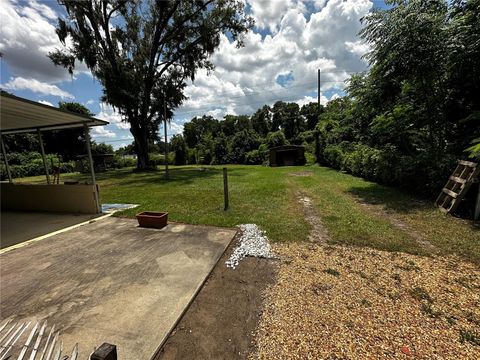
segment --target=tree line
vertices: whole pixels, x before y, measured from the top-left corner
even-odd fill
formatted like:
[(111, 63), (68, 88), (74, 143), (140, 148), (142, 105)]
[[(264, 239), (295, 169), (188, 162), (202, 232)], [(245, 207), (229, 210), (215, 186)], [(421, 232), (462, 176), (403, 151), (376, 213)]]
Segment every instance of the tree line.
[(181, 160), (220, 163), (261, 163), (265, 158), (265, 150), (276, 142), (306, 145), (309, 152), (314, 153), (317, 162), (378, 182), (407, 188), (429, 194), (438, 192), (455, 165), (457, 159), (472, 157), (480, 158), (480, 95), (480, 0), (454, 1), (433, 0), (429, 1), (413, 0), (409, 1), (390, 1), (391, 9), (375, 9), (362, 20), (364, 25), (359, 36), (369, 44), (370, 50), (365, 56), (371, 66), (365, 73), (353, 75), (347, 82), (347, 96), (332, 101), (319, 109), (312, 103), (299, 108), (297, 104), (278, 102), (271, 108), (265, 105), (252, 116), (226, 116), (222, 122), (207, 116), (193, 119), (185, 125), (183, 136), (176, 136), (172, 141), (172, 145)]
[(301, 107), (297, 104), (278, 101), (272, 107), (265, 105), (256, 111), (252, 116), (242, 115), (226, 115), (222, 121), (207, 115), (196, 117), (184, 124), (183, 134), (174, 135), (171, 140), (171, 149), (175, 154), (174, 158), (175, 164), (180, 165), (188, 163), (207, 164), (262, 164), (267, 162), (270, 148), (288, 144), (305, 145), (313, 162), (314, 144), (314, 133), (318, 120), (318, 113), (319, 109), (316, 103), (309, 103)]
[[(365, 57), (370, 65), (368, 71), (354, 75), (347, 81), (346, 96), (329, 102), (324, 108), (312, 103), (301, 107), (296, 104), (279, 101), (272, 106), (265, 105), (250, 116), (228, 115), (221, 121), (209, 116), (197, 117), (185, 124), (183, 134), (172, 137), (171, 146), (176, 163), (222, 164), (227, 163), (260, 164), (266, 160), (269, 148), (289, 143), (306, 145), (308, 159), (375, 181), (428, 193), (438, 192), (458, 158), (480, 157), (480, 24), (480, 0), (389, 0), (390, 9), (373, 9), (363, 20), (363, 28), (359, 35), (370, 47)], [(232, 0), (217, 2), (152, 1), (148, 3), (104, 0), (90, 4), (61, 0), (68, 13), (68, 20), (59, 20), (57, 31), (62, 42), (71, 35), (74, 44), (68, 51), (61, 49), (49, 54), (53, 61), (72, 71), (76, 59), (84, 60), (105, 89), (103, 100), (116, 107), (131, 125), (134, 138), (133, 149), (138, 156), (137, 169), (144, 169), (153, 166), (149, 159), (153, 144), (158, 148), (158, 128), (166, 105), (167, 118), (171, 119), (174, 109), (182, 103), (186, 78), (193, 79), (198, 68), (213, 68), (207, 57), (218, 47), (219, 34), (230, 31), (240, 47), (242, 35), (253, 26), (240, 1)], [(59, 138), (58, 145), (63, 141), (75, 148), (78, 139)], [(47, 147), (55, 146), (56, 141), (46, 139)]]

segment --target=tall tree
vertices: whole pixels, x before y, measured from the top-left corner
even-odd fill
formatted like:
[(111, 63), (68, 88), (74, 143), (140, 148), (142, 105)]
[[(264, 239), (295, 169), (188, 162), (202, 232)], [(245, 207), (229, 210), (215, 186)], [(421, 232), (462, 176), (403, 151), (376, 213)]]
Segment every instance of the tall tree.
[[(411, 1), (391, 1), (395, 6), (386, 10), (375, 10), (364, 18), (365, 26), (360, 33), (361, 37), (371, 45), (371, 50), (366, 56), (372, 66), (370, 75), (379, 85), (378, 96), (383, 108), (383, 116), (377, 119), (377, 123), (383, 122), (384, 126), (400, 118), (393, 113), (400, 113), (397, 105), (401, 104), (403, 108), (401, 112), (407, 116), (403, 118), (403, 132), (412, 124), (426, 133), (425, 146), (431, 154), (441, 154), (445, 149), (445, 91), (445, 77), (447, 50), (446, 33), (448, 6), (445, 0), (413, 0)], [(404, 110), (408, 108), (411, 114)]]
[(219, 121), (211, 116), (207, 115), (203, 115), (202, 117), (195, 117), (189, 122), (184, 125), (183, 134), (185, 140), (188, 147), (193, 148), (199, 144), (203, 136), (210, 134), (215, 134), (219, 132), (220, 128)]
[[(61, 155), (64, 161), (76, 159), (78, 155), (85, 154), (86, 151), (84, 135), (84, 128), (74, 128), (72, 129), (67, 129), (52, 131), (47, 131), (42, 133), (45, 145), (45, 152), (50, 153)], [(93, 116), (89, 109), (77, 102), (63, 102), (59, 102), (58, 107), (63, 110), (88, 116)]]
[(271, 127), (271, 113), (272, 113), (271, 109), (268, 105), (264, 105), (264, 106), (256, 111), (252, 116), (251, 120), (253, 128), (257, 133), (263, 137), (267, 135)]
[(184, 165), (186, 164), (187, 156), (187, 147), (184, 139), (182, 135), (174, 135), (171, 140), (171, 150), (174, 152), (175, 158), (174, 157), (175, 165)]
[(220, 34), (227, 33), (231, 39), (237, 40), (237, 46), (242, 46), (242, 36), (253, 24), (252, 19), (245, 15), (243, 2), (238, 0), (199, 0), (193, 1), (171, 0), (148, 0), (144, 1), (128, 0), (92, 0), (88, 1), (66, 0), (57, 0), (65, 7), (68, 17), (59, 21), (56, 32), (64, 46), (68, 40), (71, 46), (59, 49), (49, 54), (54, 64), (63, 66), (73, 73), (76, 60), (83, 61), (103, 86), (103, 100), (115, 107), (130, 124), (138, 159), (137, 168), (144, 169), (149, 166), (148, 141), (155, 137), (162, 117), (164, 100), (167, 104), (167, 117), (172, 118), (173, 110), (184, 101), (183, 90), (188, 79), (194, 80), (196, 71), (201, 68), (212, 69), (213, 65), (208, 58), (220, 44)]
[(324, 111), (324, 106), (320, 104), (320, 109), (318, 103), (314, 102), (310, 102), (310, 103), (303, 105), (300, 110), (300, 114), (304, 116), (306, 119), (306, 126), (307, 130), (313, 130), (317, 124), (319, 115)]

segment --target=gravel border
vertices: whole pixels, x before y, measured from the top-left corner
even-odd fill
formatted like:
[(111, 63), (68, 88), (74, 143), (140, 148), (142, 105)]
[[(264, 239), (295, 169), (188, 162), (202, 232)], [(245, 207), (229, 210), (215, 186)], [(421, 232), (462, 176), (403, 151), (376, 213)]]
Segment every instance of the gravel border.
[(238, 266), (240, 261), (247, 256), (262, 258), (275, 258), (274, 253), (273, 253), (268, 239), (265, 232), (259, 228), (256, 224), (242, 224), (238, 226), (242, 232), (237, 245), (229, 258), (225, 263), (227, 267), (234, 269)]

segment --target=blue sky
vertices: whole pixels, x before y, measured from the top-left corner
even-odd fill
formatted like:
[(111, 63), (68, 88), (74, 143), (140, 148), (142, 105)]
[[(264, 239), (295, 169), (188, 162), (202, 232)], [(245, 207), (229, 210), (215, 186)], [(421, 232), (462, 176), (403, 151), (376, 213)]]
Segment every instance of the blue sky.
[[(317, 68), (322, 69), (322, 102), (327, 103), (331, 99), (343, 95), (344, 82), (352, 73), (364, 71), (367, 65), (361, 57), (369, 48), (356, 36), (361, 27), (360, 18), (364, 16), (375, 6), (384, 6), (382, 1), (356, 0), (246, 0), (249, 13), (255, 19), (256, 27), (245, 37), (245, 48), (237, 49), (226, 36), (222, 36), (219, 50), (211, 57), (216, 68), (211, 74), (201, 71), (197, 74), (195, 82), (186, 88), (187, 101), (177, 110), (169, 131), (170, 135), (181, 132), (183, 123), (198, 115), (208, 114), (221, 119), (226, 114), (250, 114), (264, 104), (271, 104), (279, 100), (296, 102), (301, 105), (317, 99)], [(0, 0), (0, 9), (2, 16), (0, 39), (0, 50), (4, 55), (1, 60), (0, 79), (1, 88), (18, 96), (56, 106), (59, 101), (74, 101), (84, 104), (98, 117), (110, 121), (110, 125), (94, 129), (92, 134), (96, 141), (110, 143), (116, 148), (130, 143), (132, 138), (127, 125), (109, 105), (101, 103), (102, 88), (83, 64), (79, 64), (73, 78), (64, 69), (54, 66), (45, 55), (60, 45), (55, 30), (56, 18), (62, 15), (62, 10), (56, 1), (32, 1)]]

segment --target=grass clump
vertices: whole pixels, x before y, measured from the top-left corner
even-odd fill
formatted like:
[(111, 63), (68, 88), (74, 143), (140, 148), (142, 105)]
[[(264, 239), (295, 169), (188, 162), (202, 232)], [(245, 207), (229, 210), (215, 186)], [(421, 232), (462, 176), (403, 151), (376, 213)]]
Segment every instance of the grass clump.
[(430, 304), (433, 303), (433, 300), (426, 290), (421, 287), (414, 287), (410, 292), (410, 293), (414, 299), (421, 301), (425, 301)]
[(340, 272), (336, 270), (331, 268), (328, 268), (323, 271), (326, 273), (337, 277), (340, 276)]
[(480, 335), (472, 331), (468, 330), (462, 330), (464, 329), (460, 330), (460, 337), (459, 341), (463, 344), (463, 343), (468, 342), (474, 345), (479, 346), (480, 346)]

